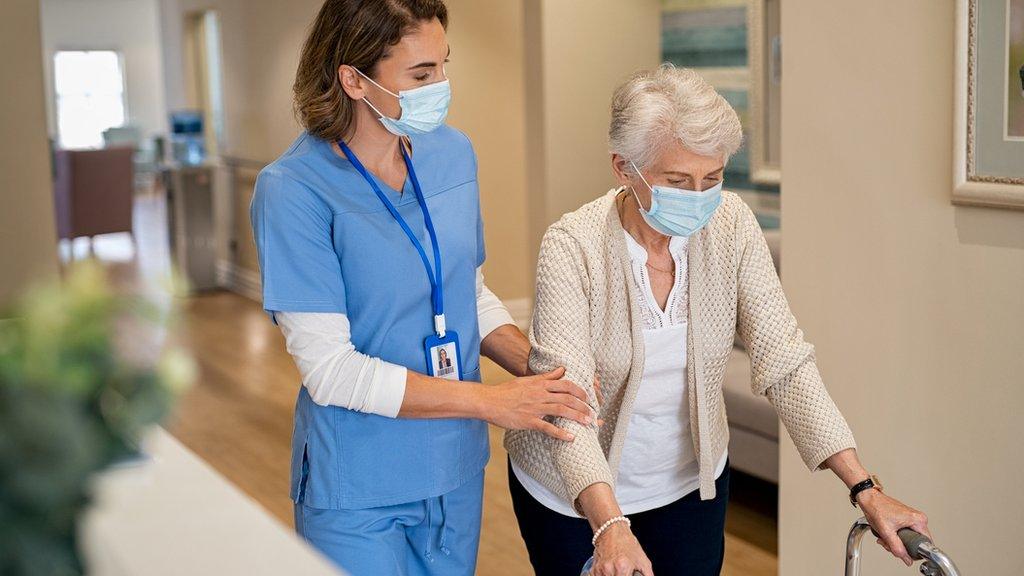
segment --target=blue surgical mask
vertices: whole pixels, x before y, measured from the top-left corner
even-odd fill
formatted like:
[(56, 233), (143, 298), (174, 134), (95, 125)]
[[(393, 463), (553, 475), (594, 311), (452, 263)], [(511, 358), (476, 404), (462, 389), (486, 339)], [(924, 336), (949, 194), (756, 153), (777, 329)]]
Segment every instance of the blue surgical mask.
[(633, 163), (633, 168), (651, 191), (652, 197), (650, 210), (644, 209), (634, 189), (631, 188), (639, 206), (639, 210), (646, 223), (660, 233), (670, 236), (690, 236), (708, 223), (721, 202), (722, 182), (702, 192), (691, 191), (663, 186), (650, 186)]
[(443, 125), (446, 119), (451, 98), (450, 84), (447, 79), (411, 90), (400, 91), (397, 95), (383, 87), (357, 69), (359, 74), (385, 92), (399, 99), (401, 113), (398, 119), (390, 118), (379, 111), (366, 97), (362, 99), (380, 116), (380, 120), (388, 131), (398, 136), (428, 133)]

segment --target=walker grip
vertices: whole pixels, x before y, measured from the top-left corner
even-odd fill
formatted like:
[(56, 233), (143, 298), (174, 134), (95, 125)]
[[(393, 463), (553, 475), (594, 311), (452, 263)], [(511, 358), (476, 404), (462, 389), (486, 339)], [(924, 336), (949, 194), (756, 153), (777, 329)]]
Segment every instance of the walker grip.
[[(904, 528), (897, 531), (897, 535), (905, 547), (910, 557), (915, 560), (923, 560), (920, 573), (930, 576), (960, 576), (959, 570), (950, 558), (926, 536), (910, 528)], [(859, 576), (861, 559), (861, 553), (860, 546), (864, 535), (870, 531), (874, 533), (866, 518), (862, 517), (854, 522), (847, 536), (845, 576)]]
[(928, 544), (932, 544), (931, 540), (926, 536), (910, 528), (903, 528), (897, 531), (897, 535), (903, 543), (910, 557), (915, 560), (925, 559), (926, 557), (922, 552), (922, 545)]

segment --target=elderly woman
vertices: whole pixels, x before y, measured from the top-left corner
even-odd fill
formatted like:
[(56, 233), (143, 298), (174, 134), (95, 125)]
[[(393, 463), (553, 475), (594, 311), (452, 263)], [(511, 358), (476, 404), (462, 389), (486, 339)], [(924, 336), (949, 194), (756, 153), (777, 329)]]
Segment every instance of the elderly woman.
[(574, 442), (555, 442), (534, 431), (509, 431), (504, 442), (510, 455), (510, 481), (515, 513), (537, 575), (574, 576), (593, 553), (595, 576), (718, 575), (723, 561), (725, 512), (728, 490), (728, 428), (722, 393), (723, 373), (737, 333), (751, 356), (753, 392), (769, 398), (809, 469), (829, 468), (849, 487), (851, 502), (862, 508), (887, 550), (911, 563), (895, 531), (908, 525), (927, 534), (926, 516), (883, 493), (879, 481), (860, 464), (851, 431), (822, 384), (812, 351), (789, 309), (764, 238), (752, 212), (737, 195), (722, 190), (725, 164), (741, 143), (741, 126), (731, 106), (694, 71), (666, 66), (634, 75), (613, 96), (610, 136), (612, 170), (621, 186), (567, 215), (547, 230), (540, 249), (530, 368), (540, 373), (562, 366), (574, 382), (600, 381), (590, 400), (605, 423), (601, 428), (558, 418), (554, 423), (574, 434)]

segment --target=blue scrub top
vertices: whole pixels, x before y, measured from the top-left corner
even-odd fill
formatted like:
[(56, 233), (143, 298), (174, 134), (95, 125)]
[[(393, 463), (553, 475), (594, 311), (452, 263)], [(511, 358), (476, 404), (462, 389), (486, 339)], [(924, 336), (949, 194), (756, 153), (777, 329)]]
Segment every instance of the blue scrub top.
[[(264, 307), (271, 315), (276, 311), (345, 313), (349, 318), (353, 345), (359, 352), (423, 373), (427, 371), (423, 340), (434, 332), (430, 284), (420, 256), (391, 214), (350, 162), (333, 151), (330, 143), (303, 133), (283, 155), (260, 172), (251, 206), (251, 220), (260, 260)], [(358, 509), (393, 505), (434, 497), (452, 491), (481, 472), (490, 456), (486, 423), (467, 419), (395, 419), (315, 403), (301, 385), (296, 406), (292, 448), (291, 499), (317, 509)], [(485, 257), (475, 154), (465, 134), (443, 126), (431, 133), (412, 137), (412, 160), (436, 230), (442, 259), (447, 327), (459, 333), (465, 380), (480, 382), (475, 274)], [(410, 180), (400, 194), (378, 179), (378, 184), (417, 235), (433, 263), (430, 240)]]

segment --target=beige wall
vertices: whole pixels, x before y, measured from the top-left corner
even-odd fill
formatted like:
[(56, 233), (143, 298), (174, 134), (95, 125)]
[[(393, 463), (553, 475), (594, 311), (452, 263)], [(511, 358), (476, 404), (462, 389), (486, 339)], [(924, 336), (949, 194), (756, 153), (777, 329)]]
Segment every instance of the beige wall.
[(0, 141), (0, 269), (0, 307), (32, 281), (57, 275), (56, 235), (53, 208), (51, 176), (46, 125), (40, 25), (40, 9), (38, 0), (5, 0), (0, 6), (0, 69), (3, 73), (0, 83), (0, 121), (4, 136)]
[(614, 0), (526, 0), (527, 84), (527, 157), (529, 197), (530, 257), (535, 259), (543, 231), (563, 214), (602, 194), (614, 185), (607, 146), (607, 133), (610, 116), (610, 101), (613, 90), (635, 70), (656, 66), (660, 59), (660, 22), (661, 6), (659, 0), (635, 0), (628, 3)]
[[(1024, 516), (1023, 467), (1019, 446), (1024, 434), (1024, 330), (1024, 212), (952, 207), (953, 0), (864, 0), (841, 9), (815, 0), (790, 0), (783, 8), (782, 25), (785, 42), (783, 113), (785, 287), (808, 338), (816, 344), (820, 366), (829, 388), (854, 429), (866, 467), (880, 475), (891, 492), (929, 513), (937, 540), (968, 574), (1024, 574), (1018, 539), (1019, 523)], [(809, 475), (787, 441), (782, 455), (780, 547), (781, 575), (838, 573), (846, 529), (857, 514), (846, 501), (844, 488), (829, 474)], [(872, 544), (865, 561), (864, 574), (910, 574)]]
[(447, 69), (453, 85), (453, 101), (448, 124), (468, 133), (478, 155), (480, 187), (488, 255), (485, 273), (488, 285), (501, 297), (506, 299), (527, 298), (533, 290), (533, 256), (528, 250), (526, 221), (527, 212), (525, 157), (524, 26), (523, 0), (482, 1), (478, 0), (446, 0), (450, 15), (448, 35), (453, 54)]

